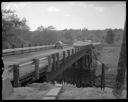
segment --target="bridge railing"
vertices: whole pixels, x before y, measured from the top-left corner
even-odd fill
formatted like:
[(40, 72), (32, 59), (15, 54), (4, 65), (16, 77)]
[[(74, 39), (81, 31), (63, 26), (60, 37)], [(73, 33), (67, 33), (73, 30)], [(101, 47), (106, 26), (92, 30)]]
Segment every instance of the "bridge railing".
[[(16, 55), (25, 53), (34, 52), (38, 51), (43, 50), (54, 48), (55, 45), (53, 44), (51, 45), (37, 46), (31, 47), (17, 48), (12, 49), (8, 49), (2, 50), (2, 53), (3, 57), (6, 56)], [(63, 44), (63, 46), (69, 46), (67, 44)]]
[(16, 87), (20, 86), (20, 83), (25, 82), (23, 81), (28, 80), (27, 77), (28, 76), (34, 77), (33, 78), (33, 80), (38, 80), (39, 78), (40, 73), (44, 72), (47, 71), (45, 72), (50, 72), (54, 70), (58, 70), (56, 69), (59, 68), (60, 64), (64, 63), (74, 56), (74, 58), (77, 53), (78, 52), (82, 49), (80, 48), (74, 48), (64, 51), (55, 53), (48, 56), (45, 56), (41, 57), (40, 55), (40, 58), (34, 58), (30, 60), (24, 61), (26, 62), (19, 63), (12, 65), (8, 66), (10, 67), (9, 71), (10, 69), (9, 73), (10, 71), (10, 78), (14, 83), (13, 82), (14, 87)]
[[(66, 66), (67, 62), (68, 64), (70, 60), (74, 60), (74, 61), (78, 59), (85, 54), (86, 51), (84, 50), (88, 47), (81, 47), (83, 46), (80, 47), (72, 48), (65, 51), (63, 51), (51, 54), (51, 55), (39, 57), (38, 58), (34, 58), (30, 60), (28, 60), (24, 62), (15, 64), (10, 66), (10, 70), (12, 70), (9, 72), (13, 72), (11, 74), (11, 79), (14, 83), (14, 87), (16, 87), (20, 86), (21, 83), (27, 81), (25, 80), (29, 80), (31, 77), (34, 80), (38, 80), (42, 74), (40, 73), (45, 72), (50, 72), (58, 70), (58, 68), (61, 69), (60, 65), (62, 64)], [(72, 63), (74, 62), (72, 61), (71, 61)], [(79, 58), (76, 58), (77, 57)]]
[(45, 49), (55, 48), (54, 47), (54, 45), (46, 45), (42, 46), (30, 47), (19, 48), (9, 49), (2, 50), (2, 55), (5, 56), (14, 55), (26, 53), (38, 51)]

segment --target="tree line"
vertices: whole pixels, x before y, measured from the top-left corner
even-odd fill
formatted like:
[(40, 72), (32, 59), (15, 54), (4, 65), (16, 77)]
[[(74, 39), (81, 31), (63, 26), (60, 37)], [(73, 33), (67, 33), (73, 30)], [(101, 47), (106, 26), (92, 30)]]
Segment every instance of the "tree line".
[(30, 29), (28, 25), (27, 26), (27, 22), (26, 18), (24, 18), (20, 19), (14, 11), (2, 9), (2, 49), (15, 48), (25, 47), (28, 46), (35, 46), (53, 44), (59, 40), (67, 44), (74, 44), (72, 43), (76, 40), (80, 40), (83, 41), (88, 40), (99, 41), (105, 43), (111, 44), (115, 42), (119, 42), (122, 39), (123, 31), (122, 29), (114, 29), (96, 30), (88, 30), (87, 28), (79, 29), (73, 29), (55, 30), (57, 29), (53, 26), (44, 27), (43, 24), (40, 26), (34, 31), (30, 31)]

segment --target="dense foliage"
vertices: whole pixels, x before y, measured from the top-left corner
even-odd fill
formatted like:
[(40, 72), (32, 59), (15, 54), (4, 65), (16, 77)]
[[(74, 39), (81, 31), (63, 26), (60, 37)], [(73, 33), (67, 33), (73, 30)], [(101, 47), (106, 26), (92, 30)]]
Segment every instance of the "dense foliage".
[(105, 39), (108, 44), (112, 44), (114, 41), (114, 32), (112, 30), (108, 30), (107, 32), (106, 39)]
[[(56, 28), (52, 26), (49, 26), (45, 28), (42, 26), (36, 27), (38, 28), (34, 31), (30, 31), (28, 24), (27, 26), (27, 21), (25, 18), (21, 19), (19, 19), (17, 15), (16, 15), (14, 11), (8, 10), (2, 10), (2, 48), (4, 49), (13, 48), (29, 46), (35, 46), (42, 45), (53, 44), (57, 41), (60, 40), (64, 43), (68, 44), (72, 44), (74, 41), (79, 40), (83, 41), (86, 40), (100, 41), (105, 43), (106, 41), (106, 37), (109, 30), (113, 31), (115, 36), (114, 38), (114, 42), (119, 42), (121, 39), (122, 41), (123, 30), (121, 29), (116, 29), (112, 30), (112, 29), (98, 30), (88, 30), (84, 28), (82, 29), (72, 29), (56, 30)], [(111, 35), (108, 35), (111, 36), (110, 38), (113, 36)]]

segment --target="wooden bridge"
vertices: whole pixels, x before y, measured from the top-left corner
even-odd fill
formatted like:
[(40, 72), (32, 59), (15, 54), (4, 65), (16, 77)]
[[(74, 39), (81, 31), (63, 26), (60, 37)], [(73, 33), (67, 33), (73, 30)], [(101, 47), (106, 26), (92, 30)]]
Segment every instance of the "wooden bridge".
[[(94, 54), (94, 47), (97, 47), (101, 45), (98, 43), (89, 43), (84, 45), (75, 47), (71, 46), (73, 45), (68, 46), (66, 45), (64, 49), (54, 49), (54, 45), (44, 46), (46, 47), (42, 46), (27, 48), (21, 48), (5, 50), (3, 52), (3, 59), (5, 66), (6, 69), (7, 67), (9, 71), (9, 75), (14, 87), (18, 87), (23, 85), (23, 83), (33, 82), (38, 80), (47, 81), (51, 81), (57, 77), (59, 75), (72, 66), (75, 68), (78, 67), (78, 68), (81, 67), (86, 70), (93, 71), (93, 72), (96, 71), (96, 66), (94, 69), (93, 62), (97, 60), (95, 55)], [(90, 83), (92, 80), (94, 79), (90, 79)], [(102, 72), (98, 72), (101, 74), (102, 74)]]

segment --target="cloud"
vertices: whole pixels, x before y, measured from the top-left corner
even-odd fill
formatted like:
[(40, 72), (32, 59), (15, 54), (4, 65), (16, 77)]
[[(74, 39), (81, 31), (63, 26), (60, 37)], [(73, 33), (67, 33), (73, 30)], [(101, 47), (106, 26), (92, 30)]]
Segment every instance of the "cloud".
[(64, 14), (63, 16), (68, 17), (72, 16), (69, 14)]
[(49, 7), (47, 10), (50, 12), (59, 12), (61, 10), (55, 7)]
[(103, 12), (105, 8), (106, 7), (102, 7), (100, 4), (99, 7), (96, 3), (86, 2), (69, 2), (68, 4), (71, 6), (79, 7), (86, 8), (91, 8), (98, 11), (99, 12)]
[(81, 7), (86, 8), (87, 6), (85, 3), (81, 2), (69, 2), (68, 4), (71, 6)]
[(103, 12), (105, 8), (103, 7), (93, 7), (94, 9), (101, 13)]
[(26, 7), (24, 6), (28, 6), (29, 3), (25, 3), (13, 2), (6, 2), (8, 3), (4, 2), (3, 1), (3, 5), (6, 5), (4, 6), (6, 9), (19, 10), (21, 8)]

